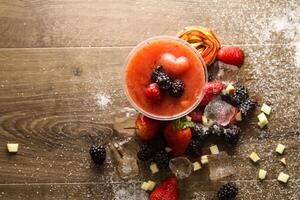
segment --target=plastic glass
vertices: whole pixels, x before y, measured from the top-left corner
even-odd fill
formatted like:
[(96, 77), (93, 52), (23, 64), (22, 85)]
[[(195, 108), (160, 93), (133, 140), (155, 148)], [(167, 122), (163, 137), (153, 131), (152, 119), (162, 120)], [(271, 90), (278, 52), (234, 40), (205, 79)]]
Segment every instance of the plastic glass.
[(127, 98), (133, 107), (138, 111), (148, 117), (156, 120), (160, 120), (164, 121), (173, 120), (180, 118), (188, 114), (196, 108), (199, 104), (203, 98), (204, 94), (204, 93), (203, 89), (202, 91), (197, 98), (197, 100), (191, 106), (187, 108), (182, 112), (170, 116), (162, 115), (156, 115), (152, 113), (150, 113), (144, 110), (136, 104), (130, 96), (128, 90), (125, 77), (126, 75), (126, 69), (129, 62), (133, 55), (141, 48), (148, 43), (152, 41), (164, 39), (171, 40), (175, 40), (188, 47), (194, 55), (200, 62), (201, 63), (204, 70), (205, 80), (205, 85), (207, 84), (208, 78), (206, 66), (204, 61), (201, 56), (194, 47), (193, 48), (190, 44), (183, 40), (179, 38), (171, 36), (156, 36), (143, 41), (140, 43), (131, 51), (127, 57), (122, 75), (123, 79), (123, 87)]

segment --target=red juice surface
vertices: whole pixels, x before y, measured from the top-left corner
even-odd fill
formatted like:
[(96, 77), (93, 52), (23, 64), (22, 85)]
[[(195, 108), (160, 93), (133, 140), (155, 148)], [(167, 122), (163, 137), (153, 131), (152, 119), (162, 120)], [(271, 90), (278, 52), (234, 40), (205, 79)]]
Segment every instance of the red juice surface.
[[(155, 115), (161, 117), (170, 117), (178, 115), (181, 113), (186, 111), (197, 103), (202, 96), (203, 89), (206, 81), (205, 72), (205, 67), (192, 48), (182, 42), (171, 38), (158, 38), (160, 39), (151, 40), (138, 47), (134, 53), (130, 57), (127, 64), (125, 72), (125, 85), (129, 97), (136, 105), (138, 107), (150, 115)], [(164, 94), (160, 103), (154, 103), (146, 97), (145, 91), (148, 85), (152, 83), (151, 76), (154, 69), (160, 64), (159, 61), (164, 54), (166, 53), (174, 55), (177, 58), (182, 56), (187, 58), (189, 67), (185, 72), (177, 75), (171, 75), (172, 79), (179, 79), (183, 81), (185, 85), (185, 90), (182, 96), (179, 98), (172, 97), (166, 94)]]

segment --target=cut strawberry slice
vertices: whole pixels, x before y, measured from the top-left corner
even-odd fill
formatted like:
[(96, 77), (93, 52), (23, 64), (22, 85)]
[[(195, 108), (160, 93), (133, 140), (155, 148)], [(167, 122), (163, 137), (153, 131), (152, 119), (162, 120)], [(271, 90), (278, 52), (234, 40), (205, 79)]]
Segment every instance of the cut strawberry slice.
[(200, 106), (204, 107), (205, 106), (212, 100), (215, 95), (216, 97), (216, 95), (221, 93), (224, 88), (224, 84), (221, 82), (208, 82), (205, 87), (204, 90), (204, 96), (200, 104)]
[(154, 83), (151, 83), (146, 89), (145, 94), (146, 92), (146, 95), (148, 98), (149, 99), (153, 102), (155, 103), (159, 103), (161, 100), (161, 92), (159, 88), (158, 84)]
[(178, 194), (176, 186), (177, 186), (177, 182), (176, 178), (172, 177), (172, 178), (167, 179), (160, 184), (152, 193), (150, 196), (150, 200), (178, 200)]
[(217, 59), (225, 63), (237, 66), (241, 67), (240, 66), (243, 64), (244, 60), (244, 54), (242, 50), (238, 47), (234, 46), (227, 46), (229, 47), (224, 47), (219, 50), (217, 54)]

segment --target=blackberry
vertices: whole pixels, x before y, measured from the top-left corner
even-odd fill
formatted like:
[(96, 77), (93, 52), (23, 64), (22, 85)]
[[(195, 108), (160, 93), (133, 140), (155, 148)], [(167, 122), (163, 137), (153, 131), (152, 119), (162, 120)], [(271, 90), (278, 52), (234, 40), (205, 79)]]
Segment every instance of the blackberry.
[(240, 110), (242, 117), (242, 119), (244, 119), (250, 116), (254, 111), (256, 107), (256, 102), (250, 99), (248, 99), (244, 101), (240, 106)]
[(92, 145), (89, 151), (91, 158), (92, 159), (94, 163), (99, 165), (103, 164), (106, 158), (106, 152), (105, 148), (101, 145), (97, 144), (98, 145)]
[(192, 128), (192, 137), (202, 142), (206, 140), (210, 135), (209, 129), (206, 127), (205, 127), (200, 123), (196, 123), (195, 127)]
[(221, 187), (218, 192), (217, 195), (218, 200), (231, 200), (236, 198), (234, 197), (236, 197), (238, 193), (238, 189), (236, 185), (237, 184), (232, 183), (228, 183), (222, 186)]
[(190, 157), (196, 158), (200, 156), (201, 154), (201, 149), (202, 145), (201, 141), (193, 139), (192, 139), (189, 144), (186, 151), (187, 155), (192, 156)]
[(217, 124), (213, 124), (209, 129), (209, 133), (210, 131), (211, 135), (218, 136), (218, 137), (223, 136), (224, 132), (224, 128), (221, 126)]
[(150, 141), (149, 142), (149, 143), (152, 147), (153, 150), (156, 151), (164, 150), (166, 146), (165, 140), (164, 139), (163, 134), (159, 133)]
[(153, 158), (153, 162), (155, 162), (160, 169), (167, 168), (169, 164), (170, 158), (169, 154), (163, 150), (156, 152)]
[(184, 83), (182, 81), (178, 79), (177, 79), (173, 81), (171, 85), (171, 87), (169, 93), (171, 96), (176, 97), (181, 97), (183, 95), (185, 87)]
[(224, 129), (224, 135), (223, 135), (225, 142), (229, 144), (234, 145), (238, 142), (240, 135), (241, 129), (238, 127), (234, 125), (229, 126), (228, 128)]
[(143, 144), (140, 146), (140, 150), (137, 152), (137, 156), (140, 161), (146, 161), (150, 160), (153, 156), (154, 155), (154, 151), (152, 146), (148, 144)]
[(171, 81), (170, 77), (163, 71), (163, 67), (162, 65), (158, 65), (156, 69), (153, 71), (152, 76), (152, 78), (151, 76), (153, 82), (157, 83), (160, 89), (166, 91), (168, 91), (171, 87), (172, 84)]
[(248, 97), (248, 93), (246, 88), (244, 86), (238, 85), (234, 85), (234, 87), (235, 89), (233, 94), (231, 95), (226, 95), (222, 97), (227, 101), (229, 101), (229, 103), (231, 103), (237, 106), (242, 104)]
[(158, 76), (160, 76), (161, 73), (163, 73), (163, 66), (162, 65), (158, 65), (155, 69), (155, 71), (154, 69), (151, 77), (152, 81), (156, 82), (154, 81), (156, 81)]

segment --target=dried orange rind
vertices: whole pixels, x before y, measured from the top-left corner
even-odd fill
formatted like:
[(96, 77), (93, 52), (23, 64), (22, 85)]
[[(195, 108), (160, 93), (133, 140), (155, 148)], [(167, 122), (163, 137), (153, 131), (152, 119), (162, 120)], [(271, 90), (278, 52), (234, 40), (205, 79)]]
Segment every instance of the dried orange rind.
[(213, 63), (216, 57), (217, 53), (221, 46), (220, 42), (212, 31), (204, 27), (198, 26), (189, 26), (187, 27), (186, 27), (181, 31), (177, 34), (178, 37), (186, 41), (192, 45), (199, 53), (202, 57), (207, 65), (209, 65)]

